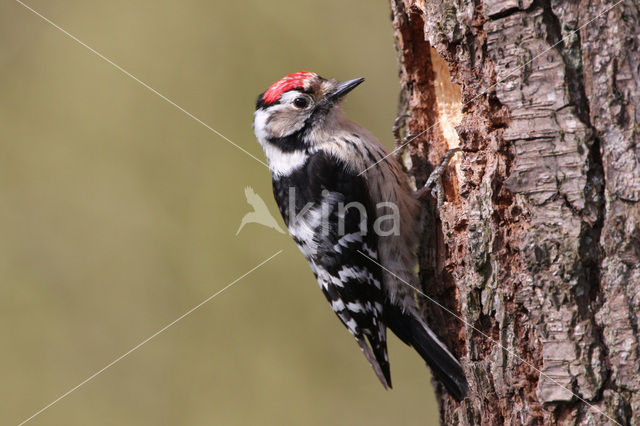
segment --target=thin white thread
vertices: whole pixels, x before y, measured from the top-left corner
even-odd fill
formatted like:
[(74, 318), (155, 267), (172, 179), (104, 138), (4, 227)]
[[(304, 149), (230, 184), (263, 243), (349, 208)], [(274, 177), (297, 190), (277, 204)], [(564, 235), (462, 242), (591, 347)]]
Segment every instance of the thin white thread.
[[(520, 67), (516, 68), (502, 79), (497, 79), (496, 83), (492, 84), (483, 92), (475, 96), (470, 100), (462, 104), (461, 108), (469, 104), (480, 97), (485, 95), (499, 83), (504, 82), (508, 77), (512, 76), (516, 72), (518, 72), (538, 58), (557, 46), (559, 44), (565, 41), (569, 37), (576, 33), (594, 21), (598, 18), (611, 10), (624, 1), (620, 0), (617, 3), (605, 10), (583, 25), (562, 38), (557, 42), (544, 51), (527, 62)], [(359, 173), (358, 176), (363, 174), (396, 152), (440, 123), (440, 119), (426, 129), (408, 139), (406, 142), (395, 148), (388, 154)]]
[[(268, 165), (179, 105), (111, 60), (53, 22), (20, 0), (15, 1), (84, 47), (176, 108), (266, 167)], [(17, 425), (22, 426), (115, 364), (199, 308), (278, 255), (284, 250), (280, 250), (276, 253), (194, 307), (119, 357), (114, 360), (62, 395)], [(372, 261), (429, 300), (477, 332), (557, 385), (568, 391), (591, 408), (608, 418), (615, 423), (621, 426), (621, 424), (540, 370), (478, 329), (471, 325), (463, 319), (421, 291), (393, 273), (363, 252), (358, 250), (361, 255)], [(513, 72), (517, 72), (562, 42), (568, 37), (574, 34), (601, 16), (614, 8), (624, 0), (619, 0), (618, 2), (563, 38)], [(391, 155), (440, 123), (438, 119), (434, 124), (408, 140), (375, 163), (358, 174), (361, 175), (387, 158)], [(467, 105), (484, 94), (505, 79), (497, 81), (482, 93), (477, 95), (463, 105)], [(514, 74), (510, 73), (504, 79)]]
[(427, 295), (419, 289), (405, 281), (405, 280), (398, 276), (378, 262), (370, 257), (362, 251), (356, 250), (362, 255), (408, 286), (445, 311), (453, 316), (460, 321), (466, 326), (474, 330), (493, 343), (539, 373), (542, 376), (548, 379), (556, 385), (566, 390), (581, 401), (599, 413), (603, 415), (615, 423), (621, 426), (622, 425), (598, 408), (570, 390), (569, 389), (538, 369), (532, 364), (522, 358), (511, 350), (505, 347), (480, 330), (475, 327), (453, 312), (438, 302)]
[(250, 153), (239, 145), (188, 111), (144, 82), (128, 71), (88, 45), (41, 14), (26, 4), (19, 0), (14, 0), (18, 3), (60, 31), (76, 42), (84, 47), (132, 79), (176, 108), (220, 137), (232, 145), (263, 165), (268, 168), (267, 164)]
[(28, 422), (72, 393), (79, 388), (84, 385), (121, 360), (129, 355), (154, 338), (187, 316), (247, 276), (283, 252), (283, 248), (248, 271), (218, 291), (187, 311), (183, 314), (151, 335), (123, 354), (115, 359), (105, 366), (88, 377), (84, 380), (32, 415), (18, 424), (18, 426), (21, 426)]

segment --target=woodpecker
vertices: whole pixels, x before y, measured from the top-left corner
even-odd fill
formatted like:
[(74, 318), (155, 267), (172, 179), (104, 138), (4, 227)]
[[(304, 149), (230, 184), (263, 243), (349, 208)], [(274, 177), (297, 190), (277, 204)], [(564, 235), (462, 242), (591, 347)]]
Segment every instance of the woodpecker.
[[(347, 118), (340, 105), (342, 98), (365, 79), (360, 78), (342, 82), (323, 78), (312, 72), (302, 71), (283, 77), (258, 96), (253, 125), (255, 136), (265, 152), (272, 175), (274, 196), (290, 234), (307, 260), (324, 294), (335, 313), (355, 339), (384, 387), (391, 388), (390, 365), (387, 351), (386, 334), (387, 327), (405, 343), (415, 349), (454, 398), (459, 401), (467, 395), (468, 385), (464, 372), (458, 361), (420, 317), (415, 298), (417, 258), (416, 251), (420, 226), (420, 206), (398, 161), (388, 153), (370, 132)], [(381, 220), (392, 219), (395, 213), (399, 221), (395, 229), (382, 229)]]

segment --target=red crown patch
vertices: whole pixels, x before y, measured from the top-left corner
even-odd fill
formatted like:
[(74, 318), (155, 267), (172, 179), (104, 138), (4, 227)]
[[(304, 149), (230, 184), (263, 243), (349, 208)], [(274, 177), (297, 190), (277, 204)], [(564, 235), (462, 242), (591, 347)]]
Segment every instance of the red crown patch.
[(305, 71), (301, 71), (286, 76), (276, 82), (266, 90), (263, 96), (263, 99), (266, 104), (270, 104), (275, 102), (287, 91), (294, 89), (298, 89), (302, 88), (306, 79), (315, 76), (315, 73)]

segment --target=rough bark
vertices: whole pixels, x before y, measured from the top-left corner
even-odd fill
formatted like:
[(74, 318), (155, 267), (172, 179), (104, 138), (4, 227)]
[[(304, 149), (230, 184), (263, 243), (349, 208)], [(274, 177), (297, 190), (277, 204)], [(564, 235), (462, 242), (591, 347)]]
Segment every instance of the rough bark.
[(436, 384), (443, 424), (559, 424), (563, 425), (640, 424), (640, 362), (638, 326), (640, 299), (640, 10), (637, 1), (553, 0), (436, 0), (430, 1), (390, 0), (403, 86), (400, 109), (411, 113), (406, 132), (422, 135), (410, 143), (404, 161), (419, 187), (445, 150), (460, 144), (466, 151), (456, 156), (445, 178), (446, 203), (437, 213), (432, 202), (425, 206), (426, 221), (421, 252), (421, 277), (425, 292), (461, 319), (427, 301), (423, 304), (426, 318), (461, 358), (472, 389), (468, 399), (458, 404)]

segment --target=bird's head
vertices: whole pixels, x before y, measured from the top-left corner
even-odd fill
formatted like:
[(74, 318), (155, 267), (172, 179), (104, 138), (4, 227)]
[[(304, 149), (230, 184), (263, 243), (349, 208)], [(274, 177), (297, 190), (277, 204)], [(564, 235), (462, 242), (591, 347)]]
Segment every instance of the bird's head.
[(276, 82), (258, 97), (254, 119), (254, 130), (258, 139), (263, 145), (268, 142), (278, 145), (279, 142), (288, 144), (295, 143), (289, 138), (293, 135), (299, 135), (306, 130), (316, 127), (320, 127), (334, 112), (339, 110), (339, 104), (345, 95), (365, 80), (360, 78), (342, 82), (332, 79), (325, 79), (312, 72), (302, 71), (284, 77)]

